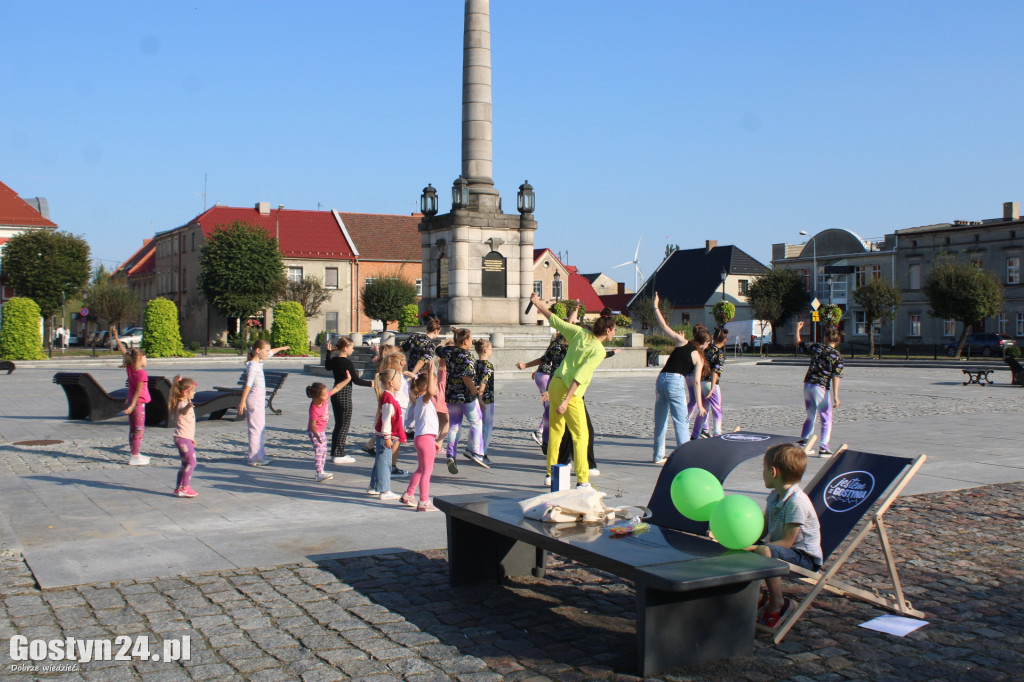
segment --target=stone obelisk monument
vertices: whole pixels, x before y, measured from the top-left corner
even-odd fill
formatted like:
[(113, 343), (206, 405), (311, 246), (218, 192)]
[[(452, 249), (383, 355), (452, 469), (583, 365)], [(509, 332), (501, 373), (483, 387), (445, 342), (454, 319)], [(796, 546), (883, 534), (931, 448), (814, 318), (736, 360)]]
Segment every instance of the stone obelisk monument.
[(533, 288), (534, 196), (528, 182), (521, 185), (517, 198), (518, 214), (504, 214), (501, 209), (501, 199), (492, 176), (492, 111), (489, 0), (465, 0), (462, 123), (462, 173), (453, 186), (451, 212), (437, 215), (438, 198), (432, 185), (425, 189), (420, 201), (424, 216), (419, 228), (422, 240), (423, 293), (420, 312), (431, 311), (448, 324), (489, 326), (535, 324), (536, 314), (523, 312)]

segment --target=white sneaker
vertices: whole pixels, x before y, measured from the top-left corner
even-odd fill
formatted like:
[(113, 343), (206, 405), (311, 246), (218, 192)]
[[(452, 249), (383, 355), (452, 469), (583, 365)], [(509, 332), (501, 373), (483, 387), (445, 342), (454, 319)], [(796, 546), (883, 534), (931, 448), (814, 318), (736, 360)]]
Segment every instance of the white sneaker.
[(355, 458), (351, 456), (346, 455), (339, 457), (332, 457), (332, 463), (337, 464), (349, 464), (357, 462)]
[(592, 487), (590, 483), (578, 483), (576, 487), (578, 489), (587, 489)]
[(400, 496), (391, 491), (386, 491), (379, 494), (379, 500), (396, 500), (400, 498)]
[(531, 436), (535, 442), (539, 445), (543, 445), (543, 434), (539, 431), (534, 431), (536, 432), (531, 432)]
[(594, 468), (589, 470), (589, 475), (592, 476), (600, 476), (600, 472), (598, 469)]
[(652, 462), (656, 465), (664, 465), (667, 461), (667, 457), (661, 457), (663, 458), (656, 459)]
[(544, 485), (550, 487), (552, 481), (552, 477), (550, 475), (546, 476), (545, 475), (544, 484)]
[(315, 474), (315, 478), (316, 482), (322, 482), (328, 480), (333, 479), (333, 474), (329, 472), (320, 472)]
[(149, 464), (151, 458), (147, 456), (138, 455), (130, 456), (128, 464), (132, 466), (140, 466)]

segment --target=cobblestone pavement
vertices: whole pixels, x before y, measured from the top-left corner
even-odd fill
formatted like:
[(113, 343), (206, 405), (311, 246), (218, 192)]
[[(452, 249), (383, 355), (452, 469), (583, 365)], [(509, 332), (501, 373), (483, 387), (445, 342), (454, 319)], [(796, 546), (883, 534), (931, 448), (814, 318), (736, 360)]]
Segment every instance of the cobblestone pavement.
[[(131, 680), (284, 680), (530, 680), (633, 679), (633, 588), (615, 577), (571, 563), (556, 563), (548, 578), (516, 580), (503, 587), (448, 588), (444, 550), (326, 561), (314, 566), (289, 566), (83, 586), (41, 592), (19, 556), (0, 557), (0, 638), (6, 643), (15, 633), (33, 638), (108, 638), (147, 634), (157, 642), (190, 636), (192, 659), (184, 663), (111, 661), (83, 663), (71, 671), (49, 675), (13, 671), (8, 646), (0, 652), (4, 679)], [(883, 611), (862, 603), (831, 596), (821, 597), (780, 646), (759, 635), (753, 655), (663, 675), (664, 680), (839, 680), (843, 679), (1008, 680), (1024, 678), (1024, 618), (1022, 614), (1024, 551), (1006, 541), (1021, 538), (1019, 506), (1024, 484), (1015, 483), (904, 498), (885, 517), (908, 596), (930, 623), (902, 639), (857, 627)], [(884, 590), (886, 571), (876, 544), (869, 539), (842, 574)]]

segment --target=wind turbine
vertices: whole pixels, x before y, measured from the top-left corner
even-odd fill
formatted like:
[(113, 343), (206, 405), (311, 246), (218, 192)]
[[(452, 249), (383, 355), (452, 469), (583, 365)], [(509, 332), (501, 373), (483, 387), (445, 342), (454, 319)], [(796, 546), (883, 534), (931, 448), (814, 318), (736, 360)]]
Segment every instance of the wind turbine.
[(638, 254), (639, 256), (639, 248), (642, 241), (642, 235), (638, 241), (638, 242), (633, 260), (625, 262), (611, 268), (614, 269), (632, 264), (635, 268), (635, 277), (634, 292), (638, 291), (639, 280), (643, 278), (643, 275), (639, 265)]

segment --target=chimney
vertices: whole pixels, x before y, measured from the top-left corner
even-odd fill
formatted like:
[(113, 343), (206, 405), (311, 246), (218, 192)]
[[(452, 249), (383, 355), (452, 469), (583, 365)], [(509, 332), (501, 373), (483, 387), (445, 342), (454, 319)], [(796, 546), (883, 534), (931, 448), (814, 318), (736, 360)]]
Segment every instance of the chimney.
[(1019, 202), (1005, 202), (1003, 205), (1003, 219), (1008, 221), (1012, 220), (1015, 221), (1020, 219), (1019, 206)]
[(270, 206), (269, 202), (258, 202), (256, 205), (256, 209), (260, 215), (270, 215)]
[(714, 248), (716, 248), (718, 244), (717, 240), (706, 240), (705, 245), (706, 243), (706, 252), (710, 252)]
[(625, 294), (625, 283), (621, 282), (617, 282), (617, 295), (621, 295)]

